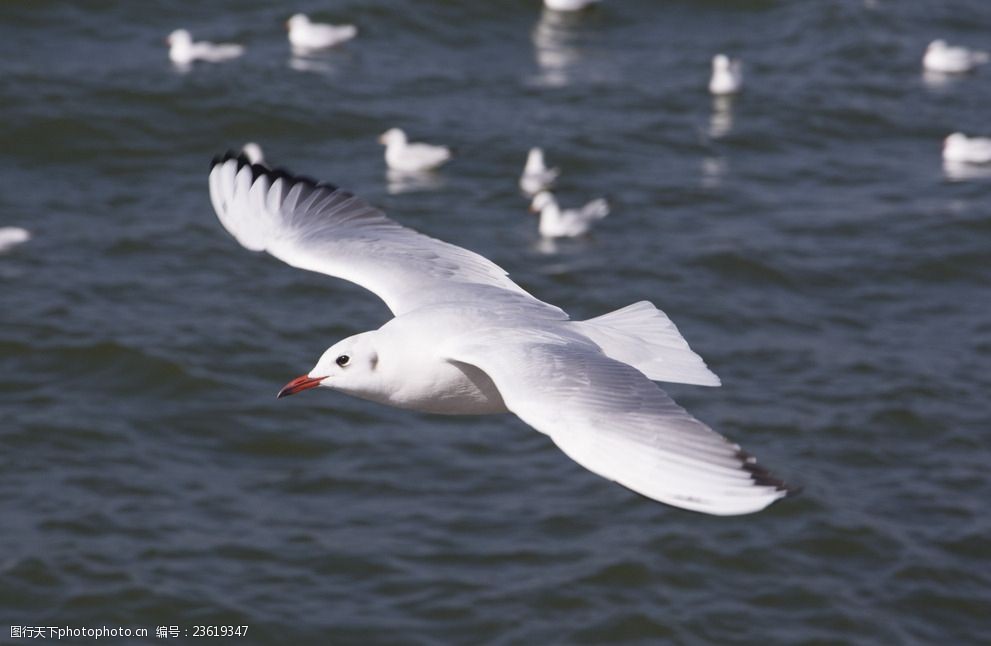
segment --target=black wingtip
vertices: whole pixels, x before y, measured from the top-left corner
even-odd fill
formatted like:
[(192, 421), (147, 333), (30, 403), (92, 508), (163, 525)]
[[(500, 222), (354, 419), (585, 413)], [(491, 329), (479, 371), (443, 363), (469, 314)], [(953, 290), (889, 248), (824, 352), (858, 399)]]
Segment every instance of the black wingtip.
[(736, 457), (741, 460), (743, 469), (749, 472), (751, 478), (756, 485), (773, 487), (778, 491), (783, 491), (790, 495), (797, 495), (801, 490), (801, 488), (792, 486), (770, 473), (770, 471), (757, 463), (755, 458), (744, 451), (739, 450)]
[(288, 183), (303, 183), (308, 185), (312, 188), (323, 188), (332, 191), (339, 190), (339, 187), (328, 182), (322, 182), (308, 176), (295, 174), (283, 168), (272, 168), (259, 164), (252, 164), (245, 154), (241, 151), (227, 150), (224, 154), (215, 155), (210, 166), (211, 170), (217, 166), (236, 159), (238, 172), (245, 166), (251, 168), (252, 182), (256, 181), (259, 177), (264, 176), (271, 182), (281, 179)]

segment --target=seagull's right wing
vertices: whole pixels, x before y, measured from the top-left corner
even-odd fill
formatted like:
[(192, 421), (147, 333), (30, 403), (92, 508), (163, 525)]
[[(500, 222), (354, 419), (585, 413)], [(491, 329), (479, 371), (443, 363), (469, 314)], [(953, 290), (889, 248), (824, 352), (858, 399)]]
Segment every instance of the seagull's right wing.
[(549, 318), (566, 319), (567, 315), (558, 308), (534, 298), (508, 278), (507, 273), (491, 261), (475, 253), (405, 228), (352, 194), (327, 184), (249, 163), (245, 156), (230, 152), (213, 160), (209, 180), (211, 201), (223, 226), (247, 249), (269, 253), (292, 266), (345, 279), (358, 284), (377, 294), (397, 316), (426, 305), (448, 302), (508, 301)]
[(497, 387), (507, 407), (529, 425), (546, 434), (571, 458), (591, 471), (654, 500), (682, 508), (717, 515), (732, 515), (756, 512), (788, 494), (789, 488), (762, 468), (749, 455), (682, 409), (662, 390), (634, 367), (606, 357), (592, 344), (537, 330), (492, 330), (480, 342), (456, 340), (445, 350), (451, 361), (473, 365), (485, 372)]

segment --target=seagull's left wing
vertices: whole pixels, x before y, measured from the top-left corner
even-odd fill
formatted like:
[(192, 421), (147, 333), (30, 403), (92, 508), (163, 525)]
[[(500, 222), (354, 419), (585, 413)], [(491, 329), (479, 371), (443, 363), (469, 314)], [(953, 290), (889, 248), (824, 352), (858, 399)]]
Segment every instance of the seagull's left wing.
[(453, 341), (445, 350), (450, 361), (473, 365), (486, 373), (498, 389), (507, 407), (525, 422), (547, 435), (570, 457), (589, 470), (652, 499), (678, 507), (716, 515), (732, 515), (756, 512), (787, 494), (790, 488), (757, 465), (754, 459), (678, 406), (666, 393), (635, 368), (605, 356), (595, 345), (549, 331), (493, 330)]
[(269, 253), (292, 266), (345, 279), (358, 284), (377, 294), (397, 316), (431, 304), (447, 302), (509, 302), (544, 316), (563, 320), (568, 316), (558, 308), (534, 298), (508, 278), (506, 271), (478, 254), (405, 228), (354, 195), (328, 184), (250, 163), (245, 156), (230, 152), (213, 160), (209, 180), (211, 201), (223, 226), (246, 248)]

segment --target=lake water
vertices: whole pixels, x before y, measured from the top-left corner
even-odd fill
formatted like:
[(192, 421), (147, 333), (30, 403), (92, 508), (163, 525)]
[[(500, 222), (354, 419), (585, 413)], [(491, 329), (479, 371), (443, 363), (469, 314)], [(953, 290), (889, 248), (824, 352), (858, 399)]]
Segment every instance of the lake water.
[[(0, 4), (0, 166), (4, 180), (0, 225), (26, 227), (34, 238), (0, 256), (0, 617), (11, 626), (125, 627), (150, 629), (149, 638), (109, 638), (111, 643), (149, 643), (160, 626), (249, 625), (249, 635), (223, 643), (446, 644), (642, 643), (725, 644), (968, 644), (986, 641), (991, 630), (991, 531), (988, 436), (991, 345), (991, 181), (946, 176), (940, 162), (941, 139), (953, 131), (990, 135), (991, 67), (944, 84), (922, 78), (919, 60), (932, 38), (991, 49), (991, 4), (985, 1), (607, 2), (591, 13), (565, 19), (542, 14), (537, 1), (299, 2), (290, 8), (253, 0), (182, 3), (19, 1)], [(670, 386), (677, 401), (805, 492), (756, 515), (717, 519), (654, 504), (586, 471), (513, 416), (447, 418), (394, 410), (326, 391), (276, 401), (274, 394), (339, 338), (381, 325), (390, 315), (374, 294), (243, 249), (222, 230), (209, 203), (206, 179), (211, 157), (250, 140), (260, 142), (271, 162), (351, 189), (408, 226), (479, 252), (503, 266), (527, 290), (583, 319), (647, 298), (667, 312), (724, 383), (722, 389)], [(587, 239), (542, 245), (515, 181), (533, 144), (564, 170), (557, 195), (566, 206), (607, 195), (614, 211)], [(376, 137), (396, 125), (415, 139), (455, 146), (459, 155), (431, 186), (391, 186)], [(297, 9), (320, 20), (357, 23), (360, 37), (340, 50), (305, 59), (291, 57), (282, 24)], [(244, 58), (176, 71), (161, 39), (180, 26), (198, 38), (245, 43)], [(725, 106), (706, 94), (709, 60), (718, 51), (744, 58), (746, 92)]]

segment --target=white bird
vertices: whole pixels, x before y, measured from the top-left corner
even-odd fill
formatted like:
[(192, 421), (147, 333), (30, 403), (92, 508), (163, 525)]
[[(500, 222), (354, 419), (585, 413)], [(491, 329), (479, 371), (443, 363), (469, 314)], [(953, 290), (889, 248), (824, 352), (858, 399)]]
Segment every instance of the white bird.
[(956, 132), (946, 137), (944, 141), (942, 153), (944, 161), (969, 164), (991, 164), (991, 138), (977, 137), (967, 137), (964, 133)]
[(187, 65), (197, 60), (209, 62), (219, 62), (242, 56), (245, 47), (235, 44), (216, 44), (204, 41), (194, 42), (189, 32), (184, 29), (179, 29), (172, 32), (168, 37), (166, 42), (170, 45), (169, 56), (172, 61), (179, 65)]
[(0, 227), (0, 252), (4, 252), (17, 245), (28, 241), (31, 237), (30, 232), (25, 229), (18, 227), (9, 227)]
[(718, 54), (712, 58), (712, 73), (709, 84), (709, 92), (715, 95), (725, 95), (739, 93), (742, 89), (743, 80), (742, 63), (739, 59), (731, 59), (722, 54)]
[(580, 11), (598, 2), (600, 0), (544, 0), (544, 6), (548, 9), (556, 11)]
[(561, 209), (558, 204), (553, 194), (548, 191), (541, 191), (535, 195), (530, 207), (530, 212), (539, 213), (539, 233), (546, 238), (565, 237), (578, 237), (588, 232), (593, 223), (609, 215), (609, 207), (607, 201), (601, 198), (592, 201), (579, 209)]
[(386, 145), (385, 158), (388, 167), (394, 170), (404, 172), (421, 172), (435, 169), (451, 159), (452, 155), (450, 150), (446, 147), (420, 143), (409, 143), (406, 135), (400, 128), (391, 128), (379, 137), (379, 143)]
[(333, 47), (354, 38), (357, 34), (357, 28), (353, 25), (335, 25), (323, 23), (312, 23), (306, 14), (298, 13), (289, 18), (286, 24), (290, 44), (295, 48), (303, 50), (315, 50)]
[(259, 144), (252, 142), (248, 142), (242, 147), (242, 151), (251, 164), (260, 164), (264, 165), (265, 163), (263, 152)]
[(923, 58), (923, 68), (933, 72), (949, 74), (957, 74), (969, 72), (979, 65), (988, 62), (989, 56), (988, 52), (973, 50), (958, 46), (949, 46), (944, 40), (934, 40), (928, 46)]
[(529, 151), (524, 170), (519, 181), (519, 186), (526, 194), (533, 195), (552, 186), (560, 174), (559, 168), (547, 168), (545, 164), (543, 149), (535, 147)]
[(245, 158), (229, 153), (214, 160), (209, 178), (211, 201), (223, 226), (247, 249), (269, 253), (295, 267), (339, 277), (368, 288), (382, 298), (395, 316), (380, 328), (348, 337), (327, 349), (310, 372), (289, 382), (279, 393), (279, 398), (319, 386), (395, 407), (441, 414), (483, 414), (511, 412), (550, 438), (571, 458), (595, 473), (660, 502), (719, 516), (755, 512), (789, 493), (788, 487), (755, 463), (754, 459), (678, 406), (652, 380), (715, 386), (719, 381), (664, 314), (646, 301), (585, 321), (572, 321), (562, 309), (538, 300), (510, 280), (504, 270), (482, 256), (407, 229), (352, 194), (326, 184), (248, 164)]

